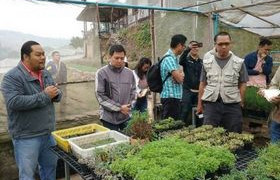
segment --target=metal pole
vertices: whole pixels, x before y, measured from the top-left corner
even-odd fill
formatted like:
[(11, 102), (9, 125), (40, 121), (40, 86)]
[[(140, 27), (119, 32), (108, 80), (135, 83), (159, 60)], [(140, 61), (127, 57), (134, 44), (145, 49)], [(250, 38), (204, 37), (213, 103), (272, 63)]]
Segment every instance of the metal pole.
[(65, 180), (70, 180), (70, 176), (69, 165), (65, 162), (64, 161), (65, 175)]
[(39, 1), (45, 1), (57, 3), (64, 3), (88, 5), (97, 5), (98, 3), (98, 6), (107, 6), (123, 8), (140, 9), (148, 9), (159, 10), (170, 11), (185, 12), (189, 12), (202, 14), (202, 12), (195, 10), (190, 9), (174, 8), (163, 7), (153, 6), (134, 5), (127, 4), (109, 3), (103, 3), (93, 2), (85, 1), (87, 2), (72, 0), (36, 0)]
[[(152, 53), (152, 59), (153, 63), (156, 63), (155, 46), (156, 46), (155, 43), (155, 38), (154, 21), (154, 10), (150, 10), (150, 29), (151, 37)], [(148, 109), (149, 117), (151, 117), (154, 121), (156, 117), (155, 111), (156, 112), (155, 110), (154, 112), (156, 101), (156, 93), (152, 93), (151, 96), (150, 104), (151, 104), (150, 108)]]
[(236, 8), (241, 11), (252, 16), (265, 22), (279, 28), (280, 26), (279, 25), (267, 20), (256, 15), (255, 14), (245, 10), (241, 8), (239, 8), (233, 5), (230, 5), (235, 8)]
[(99, 5), (97, 2), (96, 6), (96, 10), (97, 16), (96, 14), (97, 18), (98, 32), (99, 46), (100, 48), (98, 49), (100, 49), (101, 67), (103, 64), (102, 49), (101, 45), (100, 30), (100, 22), (99, 9)]
[[(83, 25), (84, 30), (83, 34), (84, 44), (84, 57), (87, 58), (87, 44), (86, 40), (87, 32), (87, 23), (85, 20), (83, 24), (84, 26)], [(86, 0), (82, 0), (85, 2), (86, 2)]]
[(193, 7), (200, 6), (213, 3), (216, 2), (221, 1), (223, 0), (213, 0), (215, 1), (206, 2), (198, 4), (191, 5), (186, 7), (181, 8), (184, 9), (185, 9)]
[(217, 13), (213, 14), (214, 26), (214, 34), (215, 36), (218, 32), (219, 26), (219, 14), (215, 14)]
[(234, 10), (238, 8), (246, 8), (260, 5), (265, 4), (277, 2), (280, 0), (273, 0), (271, 1), (262, 1), (258, 3), (252, 4), (241, 6), (234, 7), (221, 9), (214, 10), (212, 11), (204, 12), (205, 14), (210, 13), (216, 13), (230, 10)]

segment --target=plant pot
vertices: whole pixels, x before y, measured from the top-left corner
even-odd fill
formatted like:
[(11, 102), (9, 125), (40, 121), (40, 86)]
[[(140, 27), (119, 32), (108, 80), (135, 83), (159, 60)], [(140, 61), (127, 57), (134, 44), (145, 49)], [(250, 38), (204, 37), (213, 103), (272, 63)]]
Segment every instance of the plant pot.
[(149, 143), (149, 138), (142, 139), (138, 138), (131, 137), (130, 140), (130, 144), (133, 145), (143, 145), (147, 143), (148, 141)]
[(246, 150), (251, 151), (253, 148), (253, 142), (245, 142), (244, 146), (244, 150)]
[(252, 118), (258, 120), (262, 120), (266, 121), (268, 119), (269, 113), (264, 111), (259, 110), (243, 109), (243, 113), (245, 117), (247, 117)]

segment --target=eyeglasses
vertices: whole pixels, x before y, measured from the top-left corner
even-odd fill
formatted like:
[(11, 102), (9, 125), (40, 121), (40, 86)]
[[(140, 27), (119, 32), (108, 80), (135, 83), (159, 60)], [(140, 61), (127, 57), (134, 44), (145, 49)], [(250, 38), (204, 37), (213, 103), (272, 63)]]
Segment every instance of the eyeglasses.
[(226, 43), (217, 43), (218, 46), (228, 46), (232, 43), (228, 42), (224, 42)]

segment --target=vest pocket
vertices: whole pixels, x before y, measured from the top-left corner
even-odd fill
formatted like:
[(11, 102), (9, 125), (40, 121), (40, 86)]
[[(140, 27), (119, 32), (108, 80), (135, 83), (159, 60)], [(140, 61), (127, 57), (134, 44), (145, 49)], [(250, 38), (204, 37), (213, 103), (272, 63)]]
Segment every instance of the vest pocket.
[(204, 100), (210, 100), (209, 97), (215, 92), (213, 90), (209, 89), (206, 87), (204, 90), (204, 91), (203, 95), (201, 99)]
[(234, 78), (234, 74), (232, 73), (225, 73), (224, 76), (224, 82), (228, 83), (232, 83)]
[(219, 75), (217, 73), (209, 72), (207, 75), (207, 82), (210, 83), (215, 83), (219, 81)]
[(226, 95), (229, 102), (239, 102), (240, 100), (240, 93), (239, 89), (230, 89), (232, 90), (227, 90), (225, 91), (225, 95)]

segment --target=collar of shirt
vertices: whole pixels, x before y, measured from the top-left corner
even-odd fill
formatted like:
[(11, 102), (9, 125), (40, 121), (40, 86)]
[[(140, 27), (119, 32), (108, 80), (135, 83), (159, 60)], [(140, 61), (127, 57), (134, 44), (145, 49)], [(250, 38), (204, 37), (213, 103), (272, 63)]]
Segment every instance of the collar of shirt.
[(21, 61), (22, 64), (30, 75), (34, 78), (39, 80), (41, 89), (43, 90), (43, 84), (42, 75), (42, 71), (41, 70), (37, 73), (31, 70), (22, 62)]
[(177, 56), (173, 53), (172, 49), (169, 49), (166, 54), (170, 55), (175, 59), (177, 60)]
[(109, 63), (108, 66), (112, 71), (119, 73), (125, 68), (123, 67), (117, 68), (111, 65), (113, 64)]
[(203, 60), (201, 58), (197, 57), (197, 59), (195, 59), (190, 55), (187, 57), (189, 61), (190, 62), (194, 63), (199, 62), (199, 63)]

